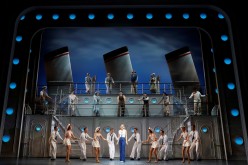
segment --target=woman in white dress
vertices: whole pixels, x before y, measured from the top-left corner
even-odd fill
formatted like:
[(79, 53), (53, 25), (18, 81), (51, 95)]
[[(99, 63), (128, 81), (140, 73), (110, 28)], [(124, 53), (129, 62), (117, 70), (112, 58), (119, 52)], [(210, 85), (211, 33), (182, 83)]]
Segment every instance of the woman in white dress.
[(188, 164), (190, 164), (190, 156), (189, 152), (190, 144), (188, 132), (186, 130), (185, 126), (183, 125), (182, 124), (181, 129), (182, 132), (180, 136), (176, 141), (178, 141), (182, 138), (184, 139), (182, 145), (182, 159), (183, 157), (182, 163), (186, 162), (185, 161), (184, 154), (185, 156), (185, 149), (186, 149), (188, 160)]
[(100, 132), (101, 132), (100, 126), (99, 128), (98, 126), (95, 130), (94, 136), (94, 140), (92, 142), (92, 146), (94, 147), (96, 156), (96, 162), (99, 163), (100, 163), (99, 159), (100, 151), (100, 138), (106, 141), (108, 140), (104, 138)]
[(64, 137), (63, 143), (66, 147), (66, 160), (64, 161), (69, 162), (70, 162), (71, 145), (71, 139), (72, 139), (74, 140), (79, 139), (75, 137), (72, 131), (72, 127), (71, 124), (68, 124), (67, 126), (67, 130), (65, 134), (65, 139)]
[(143, 141), (142, 144), (146, 143), (151, 142), (152, 145), (151, 145), (149, 153), (149, 158), (147, 162), (148, 163), (152, 162), (151, 161), (152, 155), (153, 152), (155, 156), (155, 163), (159, 162), (158, 161), (157, 154), (158, 147), (158, 143), (157, 138), (152, 128), (149, 127), (148, 130), (149, 135), (148, 136), (147, 140)]

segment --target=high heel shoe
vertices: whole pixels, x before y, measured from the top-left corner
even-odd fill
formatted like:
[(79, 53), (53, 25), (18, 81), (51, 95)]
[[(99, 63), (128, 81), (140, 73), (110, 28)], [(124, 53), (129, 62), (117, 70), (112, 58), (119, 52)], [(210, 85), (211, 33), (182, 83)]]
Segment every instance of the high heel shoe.
[(156, 163), (159, 161), (157, 160), (153, 161)]
[(148, 160), (147, 163), (150, 163), (151, 161), (152, 160)]
[(186, 161), (183, 159), (182, 162), (183, 163)]

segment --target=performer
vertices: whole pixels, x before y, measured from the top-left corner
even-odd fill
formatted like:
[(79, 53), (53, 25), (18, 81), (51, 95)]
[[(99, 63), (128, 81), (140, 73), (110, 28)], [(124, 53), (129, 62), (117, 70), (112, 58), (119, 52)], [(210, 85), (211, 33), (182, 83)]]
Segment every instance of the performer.
[(146, 140), (142, 142), (143, 144), (149, 142), (150, 140), (152, 144), (150, 148), (149, 154), (149, 158), (147, 162), (148, 163), (152, 162), (151, 161), (152, 155), (153, 152), (155, 156), (155, 163), (159, 162), (158, 161), (157, 152), (158, 147), (158, 143), (157, 138), (154, 132), (153, 133), (153, 129), (149, 127), (148, 130), (149, 135), (148, 136), (147, 140)]
[(120, 91), (118, 96), (117, 97), (118, 111), (118, 117), (121, 117), (119, 116), (123, 117), (125, 113), (125, 107), (126, 99), (125, 94), (124, 96), (122, 91)]
[(134, 128), (134, 132), (130, 138), (129, 137), (128, 142), (133, 138), (134, 138), (134, 142), (135, 141), (133, 145), (132, 150), (130, 157), (131, 160), (134, 160), (135, 154), (136, 153), (137, 153), (136, 158), (137, 160), (141, 160), (140, 159), (141, 143), (142, 145), (141, 140), (140, 133), (138, 132), (138, 128)]
[(86, 153), (86, 142), (90, 141), (88, 139), (94, 140), (93, 139), (93, 138), (88, 135), (88, 129), (89, 128), (85, 127), (83, 132), (81, 133), (80, 138), (79, 145), (81, 150), (81, 154), (80, 159), (84, 161), (86, 161), (87, 158)]
[(98, 91), (96, 91), (93, 96), (93, 111), (95, 114), (95, 116), (100, 116), (100, 102), (102, 101)]
[(92, 78), (92, 83), (91, 92), (97, 91), (96, 90), (96, 76), (95, 74)]
[(160, 77), (161, 76), (157, 75), (156, 80), (156, 86), (157, 92), (155, 93), (160, 94)]
[(138, 76), (136, 72), (137, 71), (132, 71), (131, 76), (131, 93), (133, 94), (137, 94), (137, 90)]
[(143, 106), (142, 110), (143, 114), (143, 117), (149, 117), (149, 98), (145, 92), (142, 97), (139, 99), (138, 98), (139, 101), (143, 100)]
[(155, 73), (152, 73), (150, 77), (150, 83), (149, 81), (150, 89), (151, 94), (152, 93), (156, 93), (156, 89), (157, 91), (156, 86), (156, 78)]
[(160, 148), (161, 147), (159, 151), (159, 160), (168, 160), (167, 156), (168, 142), (168, 137), (164, 132), (164, 130), (160, 130), (160, 136), (158, 140), (159, 143), (161, 140), (161, 144)]
[(87, 73), (85, 79), (85, 83), (86, 93), (89, 94), (91, 93), (91, 87), (90, 89), (92, 80), (89, 73)]
[(51, 160), (55, 160), (56, 159), (57, 145), (57, 138), (61, 139), (63, 142), (63, 140), (58, 131), (58, 127), (56, 126), (54, 126), (54, 130), (53, 130), (49, 139), (49, 141), (51, 152)]
[(195, 86), (193, 89), (193, 91), (189, 98), (190, 100), (193, 96), (194, 104), (194, 115), (201, 115), (201, 97), (205, 97), (207, 95), (202, 95), (197, 89)]
[(118, 140), (117, 145), (119, 142), (120, 155), (120, 162), (125, 162), (125, 144), (129, 145), (128, 144), (127, 137), (127, 132), (125, 128), (124, 124), (121, 124), (120, 126), (120, 130), (118, 132), (118, 137), (119, 141)]
[(78, 103), (79, 98), (78, 100), (78, 98), (74, 93), (75, 90), (73, 90), (69, 96), (69, 108), (70, 114), (71, 116), (75, 116), (76, 115), (75, 110), (76, 110), (76, 106)]
[(66, 158), (65, 162), (70, 162), (71, 145), (71, 139), (75, 140), (79, 139), (75, 137), (72, 131), (72, 127), (71, 124), (68, 124), (67, 127), (67, 129), (65, 133), (65, 137), (63, 141), (63, 142), (66, 147)]
[(107, 73), (107, 77), (105, 79), (106, 90), (106, 94), (111, 94), (112, 90), (112, 86), (114, 83), (114, 82), (113, 78), (112, 78), (110, 73)]
[(188, 133), (186, 130), (185, 126), (183, 125), (181, 125), (181, 130), (182, 132), (179, 138), (180, 139), (175, 140), (178, 141), (182, 138), (185, 140), (183, 140), (182, 149), (182, 159), (183, 157), (182, 163), (186, 162), (185, 161), (184, 154), (185, 156), (185, 148), (187, 153), (188, 159), (188, 164), (190, 164), (190, 156), (189, 151), (190, 145)]
[(96, 158), (96, 162), (99, 163), (100, 163), (99, 159), (100, 151), (100, 138), (106, 141), (108, 140), (104, 138), (100, 132), (101, 132), (100, 126), (99, 128), (98, 126), (95, 130), (94, 137), (94, 141), (93, 139), (92, 144), (95, 150)]
[(40, 92), (40, 99), (43, 107), (42, 110), (43, 108), (42, 112), (43, 114), (47, 112), (48, 112), (48, 100), (46, 99), (51, 99), (51, 100), (53, 99), (49, 96), (48, 95), (46, 91), (47, 87), (45, 86), (43, 86), (41, 91)]
[(162, 101), (163, 103), (163, 108), (164, 116), (169, 116), (169, 113), (170, 115), (168, 104), (169, 106), (169, 97), (167, 93), (165, 92), (164, 91), (162, 98), (161, 99), (158, 103), (159, 105)]
[(107, 134), (107, 138), (109, 149), (110, 160), (112, 161), (114, 159), (115, 155), (115, 146), (114, 139), (116, 139), (118, 141), (117, 135), (114, 133), (114, 128), (111, 128), (109, 133)]
[(189, 134), (189, 138), (191, 138), (191, 143), (189, 151), (190, 149), (190, 156), (194, 161), (194, 157), (193, 153), (195, 148), (196, 156), (196, 160), (199, 160), (199, 145), (200, 141), (199, 132), (195, 129), (195, 125), (193, 123), (192, 128), (192, 129), (190, 133)]

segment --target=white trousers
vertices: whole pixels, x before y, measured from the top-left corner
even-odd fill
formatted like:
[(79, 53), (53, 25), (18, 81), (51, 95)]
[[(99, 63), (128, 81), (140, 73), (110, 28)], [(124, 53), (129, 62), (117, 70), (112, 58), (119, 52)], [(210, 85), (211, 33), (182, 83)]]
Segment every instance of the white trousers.
[(194, 154), (194, 150), (195, 148), (196, 155), (196, 159), (199, 159), (199, 142), (198, 141), (196, 142), (192, 142), (190, 148), (190, 158), (193, 159), (194, 159), (194, 155), (193, 152)]
[(110, 159), (114, 159), (115, 155), (115, 144), (114, 143), (110, 143), (108, 144), (109, 148), (109, 153)]
[(56, 159), (56, 157), (57, 147), (56, 142), (52, 141), (51, 144), (51, 157), (52, 159)]
[(87, 159), (86, 154), (86, 143), (80, 143), (81, 154), (80, 159)]
[(85, 83), (86, 93), (90, 92), (90, 90), (91, 84), (89, 83)]
[(160, 150), (159, 151), (159, 155), (158, 153), (159, 159), (162, 159), (166, 160), (167, 158), (167, 154), (168, 144), (164, 144), (164, 146), (163, 144)]
[(133, 158), (135, 157), (135, 153), (137, 153), (137, 158), (136, 156), (137, 159), (140, 158), (141, 144), (141, 142), (137, 143), (138, 142), (135, 142), (132, 148), (132, 151), (130, 157)]

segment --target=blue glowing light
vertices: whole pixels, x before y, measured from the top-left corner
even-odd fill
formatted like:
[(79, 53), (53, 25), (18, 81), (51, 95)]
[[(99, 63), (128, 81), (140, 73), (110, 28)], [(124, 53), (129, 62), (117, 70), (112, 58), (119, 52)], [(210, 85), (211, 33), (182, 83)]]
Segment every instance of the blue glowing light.
[(243, 143), (244, 142), (242, 137), (236, 137), (235, 140), (234, 140), (237, 145), (242, 145)]
[(240, 114), (239, 113), (238, 109), (234, 109), (236, 108), (232, 109), (231, 108), (231, 112), (232, 116), (236, 117)]
[(20, 64), (19, 63), (19, 59), (18, 58), (14, 58), (13, 60), (13, 64), (16, 65)]
[(230, 58), (225, 58), (224, 61), (225, 64), (228, 65), (232, 63), (230, 62), (232, 62)]
[(14, 113), (14, 109), (9, 107), (9, 108), (6, 109), (6, 114), (8, 115), (12, 115)]
[(108, 19), (112, 20), (114, 17), (115, 16), (111, 13), (109, 14), (108, 14), (107, 18), (108, 16)]
[(134, 131), (134, 127), (131, 127), (130, 130), (133, 134)]
[(93, 20), (95, 17), (96, 16), (92, 13), (88, 15), (88, 18), (91, 20)]
[(207, 17), (208, 16), (204, 13), (201, 13), (200, 16), (201, 19), (206, 19)]
[(9, 86), (11, 89), (15, 89), (16, 87), (16, 83), (12, 82), (12, 84), (11, 82)]
[(24, 20), (25, 19), (25, 15), (21, 16), (20, 20)]
[(146, 16), (147, 19), (152, 19), (153, 17), (154, 16), (150, 13), (147, 13)]
[(112, 98), (106, 98), (106, 103), (108, 104), (112, 103)]
[(171, 19), (172, 18), (172, 14), (171, 13), (167, 13), (166, 15), (165, 13), (165, 18), (167, 19)]
[(227, 85), (228, 89), (233, 90), (235, 88), (235, 84), (233, 83), (228, 83)]
[(216, 71), (216, 69), (214, 67), (213, 70), (214, 74)]
[(213, 53), (213, 48), (211, 48), (211, 53)]
[(42, 19), (42, 15), (41, 14), (37, 14), (36, 17), (37, 20), (41, 20)]
[(109, 133), (110, 132), (110, 128), (108, 126), (105, 130), (106, 133)]
[(53, 14), (52, 18), (54, 19), (52, 20), (58, 20), (59, 19), (59, 15), (57, 14)]
[(84, 103), (88, 104), (89, 102), (89, 98), (85, 98), (84, 101)]
[(218, 15), (219, 20), (220, 19), (224, 19), (224, 17), (220, 12)]
[(35, 131), (40, 132), (42, 128), (40, 125), (39, 125), (35, 127)]
[(208, 132), (208, 128), (207, 127), (203, 127), (202, 130), (203, 133), (207, 133)]
[(218, 89), (215, 89), (215, 93), (218, 94)]
[(69, 17), (69, 19), (73, 20), (76, 19), (76, 15), (74, 14), (70, 14)]
[(129, 98), (129, 103), (132, 104), (134, 103), (134, 99), (133, 98)]
[(156, 98), (152, 98), (151, 101), (153, 104), (157, 103), (157, 99)]
[(31, 48), (29, 52), (32, 53), (32, 49)]
[(81, 128), (81, 131), (84, 132), (84, 128), (85, 127)]
[(156, 133), (159, 133), (161, 129), (160, 127), (156, 127), (155, 130)]
[(228, 40), (228, 36), (226, 35), (221, 35), (221, 40), (223, 41), (227, 41)]
[(10, 136), (9, 135), (5, 135), (2, 137), (2, 141), (6, 143), (10, 141)]
[(22, 36), (17, 36), (16, 39), (17, 43), (18, 42), (22, 41)]
[(189, 19), (189, 14), (188, 13), (184, 13), (183, 16), (184, 19)]
[(133, 17), (133, 14), (129, 13), (128, 15), (127, 13), (127, 18), (129, 19), (133, 19), (134, 15)]

